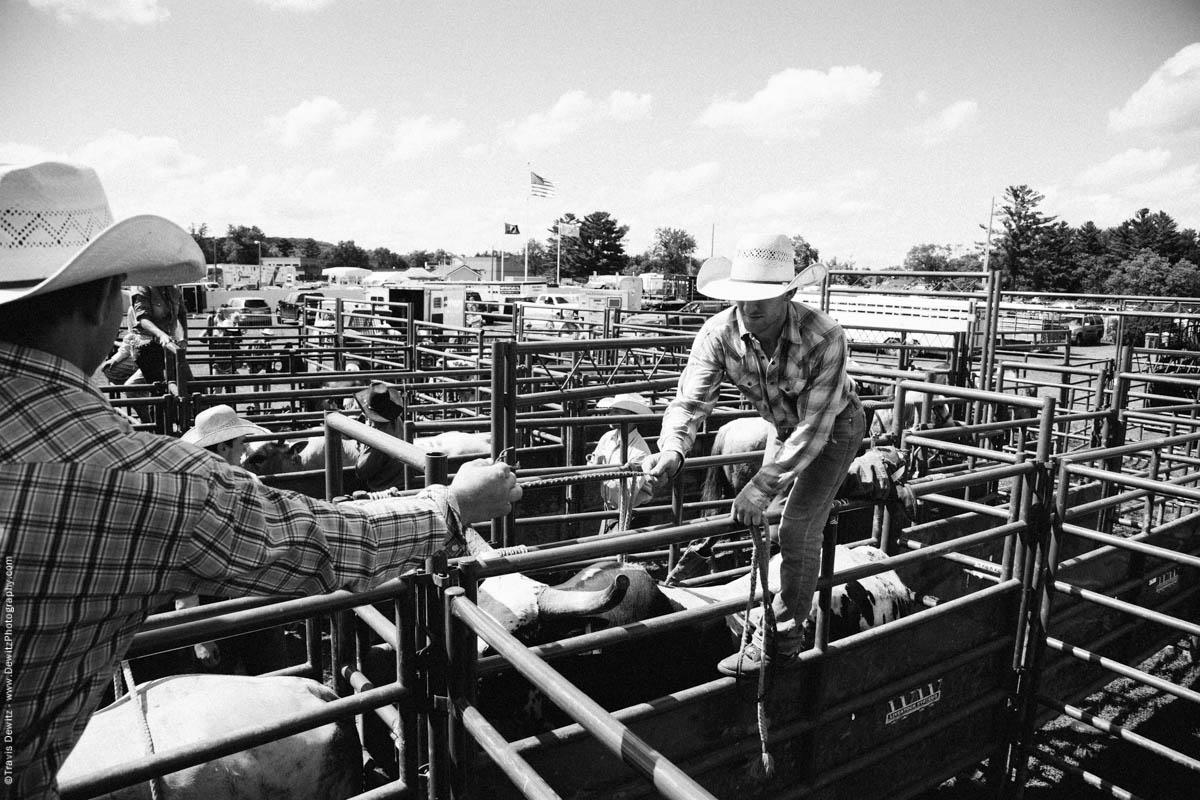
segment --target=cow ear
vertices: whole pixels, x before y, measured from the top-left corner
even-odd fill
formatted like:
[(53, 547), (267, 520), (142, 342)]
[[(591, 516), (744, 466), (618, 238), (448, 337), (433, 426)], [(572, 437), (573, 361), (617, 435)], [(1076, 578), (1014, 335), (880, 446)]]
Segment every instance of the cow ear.
[(287, 448), (291, 453), (298, 456), (306, 447), (306, 443), (303, 441), (297, 441)]

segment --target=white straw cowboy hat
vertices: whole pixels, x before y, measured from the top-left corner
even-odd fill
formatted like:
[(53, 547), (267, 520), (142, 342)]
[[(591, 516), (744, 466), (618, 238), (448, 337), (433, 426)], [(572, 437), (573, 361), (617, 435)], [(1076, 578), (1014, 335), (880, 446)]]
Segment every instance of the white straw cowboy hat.
[(244, 436), (270, 433), (267, 429), (250, 422), (237, 414), (232, 407), (225, 405), (216, 405), (196, 415), (194, 426), (181, 436), (181, 441), (201, 447), (209, 447)]
[(641, 395), (629, 393), (602, 398), (597, 404), (597, 409), (615, 409), (634, 414), (648, 415), (653, 413), (652, 409)]
[(166, 218), (145, 214), (114, 222), (106, 195), (94, 170), (83, 166), (52, 161), (28, 166), (0, 164), (0, 305), (110, 276), (124, 274), (128, 284), (165, 285), (202, 279), (205, 273), (203, 252), (187, 232)]
[(786, 235), (751, 235), (739, 240), (733, 259), (718, 256), (705, 261), (697, 275), (696, 289), (709, 297), (731, 301), (752, 301), (777, 297), (792, 289), (820, 282), (827, 272), (823, 265), (814, 264), (797, 274), (795, 268), (795, 253), (793, 244)]

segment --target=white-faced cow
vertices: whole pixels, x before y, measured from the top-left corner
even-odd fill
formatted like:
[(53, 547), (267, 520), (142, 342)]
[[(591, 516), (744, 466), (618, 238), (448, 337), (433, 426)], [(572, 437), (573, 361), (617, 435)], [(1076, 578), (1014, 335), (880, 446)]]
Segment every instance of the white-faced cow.
[[(128, 695), (93, 714), (80, 740), (59, 771), (60, 784), (158, 752), (205, 743), (234, 732), (274, 723), (301, 712), (319, 709), (337, 696), (319, 682), (295, 677), (254, 677), (219, 675), (186, 675), (160, 679), (137, 686), (137, 696)], [(327, 800), (350, 797), (362, 790), (362, 757), (353, 719), (327, 725), (158, 778), (157, 796), (177, 800), (265, 800), (282, 797), (291, 800)], [(148, 781), (102, 796), (114, 800), (150, 800), (153, 791)], [(145, 709), (144, 723), (137, 703)]]

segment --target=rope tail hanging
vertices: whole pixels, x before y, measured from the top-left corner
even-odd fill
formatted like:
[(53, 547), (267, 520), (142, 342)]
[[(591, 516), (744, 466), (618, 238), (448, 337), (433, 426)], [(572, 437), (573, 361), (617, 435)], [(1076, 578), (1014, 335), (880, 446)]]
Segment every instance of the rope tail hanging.
[[(769, 543), (762, 526), (753, 525), (749, 527), (753, 542), (750, 586), (745, 613), (745, 621), (739, 653), (738, 671), (740, 672), (745, 650), (752, 640), (750, 618), (758, 583), (762, 585), (762, 651), (764, 660), (769, 648), (774, 645), (776, 634), (775, 621), (769, 588)], [(758, 671), (757, 682), (756, 714), (761, 751), (761, 765), (764, 776), (769, 779), (775, 775), (774, 759), (769, 752), (769, 724), (766, 713), (766, 704), (768, 684), (767, 667), (764, 663)]]
[[(129, 700), (136, 708), (146, 742), (148, 755), (154, 755), (156, 750), (147, 715), (148, 710), (145, 704), (149, 702), (144, 691), (140, 693), (137, 689), (129, 660), (125, 659), (120, 662), (120, 669), (113, 672), (114, 697), (118, 698), (125, 693), (125, 689), (122, 685), (122, 675), (128, 688)], [(152, 776), (148, 781), (152, 800), (161, 800), (164, 796), (160, 777)]]

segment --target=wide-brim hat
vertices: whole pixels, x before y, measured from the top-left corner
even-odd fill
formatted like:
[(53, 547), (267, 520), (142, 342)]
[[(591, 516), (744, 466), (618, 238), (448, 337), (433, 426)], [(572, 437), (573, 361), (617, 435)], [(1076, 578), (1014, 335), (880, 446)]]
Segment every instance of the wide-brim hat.
[(244, 436), (270, 433), (268, 429), (255, 424), (238, 415), (229, 405), (216, 405), (196, 415), (194, 426), (180, 437), (182, 441), (201, 447), (209, 447)]
[(103, 188), (94, 170), (88, 167), (60, 162), (44, 162), (29, 166), (0, 164), (0, 305), (115, 275), (125, 274), (127, 285), (168, 285), (202, 279), (205, 273), (204, 254), (188, 232), (169, 220), (155, 215), (138, 215), (115, 222)]
[(610, 397), (602, 398), (597, 404), (597, 409), (615, 409), (634, 414), (648, 415), (654, 413), (644, 398), (637, 394), (620, 394)]
[(376, 380), (371, 382), (369, 386), (355, 393), (354, 398), (357, 405), (368, 420), (379, 423), (394, 422), (404, 410), (404, 400), (402, 392), (398, 389)]
[(731, 301), (745, 301), (762, 300), (779, 296), (790, 290), (817, 283), (824, 279), (827, 271), (823, 264), (813, 264), (797, 274), (795, 267), (795, 251), (792, 242), (787, 236), (781, 234), (768, 236), (756, 235), (745, 237), (739, 240), (733, 259), (718, 256), (706, 260), (697, 273), (696, 287), (699, 292), (713, 298)]

